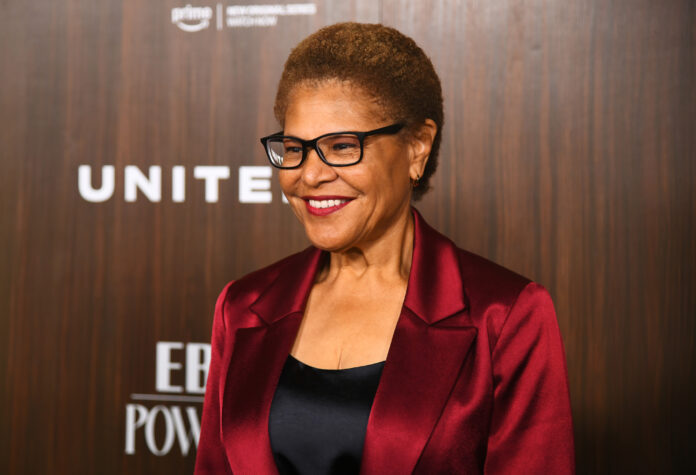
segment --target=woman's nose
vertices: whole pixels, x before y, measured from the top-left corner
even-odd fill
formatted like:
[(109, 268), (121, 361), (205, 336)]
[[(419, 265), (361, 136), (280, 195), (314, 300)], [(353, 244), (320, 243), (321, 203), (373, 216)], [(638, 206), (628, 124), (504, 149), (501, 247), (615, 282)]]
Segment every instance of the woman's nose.
[(325, 182), (333, 181), (337, 176), (335, 169), (322, 161), (317, 152), (316, 149), (313, 148), (307, 151), (307, 156), (301, 167), (303, 180), (308, 186), (316, 187)]

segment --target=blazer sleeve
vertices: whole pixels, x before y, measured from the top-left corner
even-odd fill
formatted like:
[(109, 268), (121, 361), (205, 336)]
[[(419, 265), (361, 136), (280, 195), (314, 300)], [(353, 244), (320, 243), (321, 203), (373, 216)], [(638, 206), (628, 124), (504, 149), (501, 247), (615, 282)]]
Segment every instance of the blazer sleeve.
[(571, 474), (575, 473), (573, 431), (564, 351), (552, 301), (546, 289), (535, 283), (529, 283), (521, 292), (503, 324), (492, 354), (494, 387), (494, 402), (484, 470), (484, 474)]
[(211, 342), (211, 357), (205, 393), (199, 441), (194, 472), (196, 475), (211, 474), (232, 474), (227, 459), (224, 446), (221, 437), (221, 366), (226, 343), (226, 333), (224, 313), (224, 304), (229, 288), (234, 282), (230, 282), (223, 290), (217, 300), (214, 315)]

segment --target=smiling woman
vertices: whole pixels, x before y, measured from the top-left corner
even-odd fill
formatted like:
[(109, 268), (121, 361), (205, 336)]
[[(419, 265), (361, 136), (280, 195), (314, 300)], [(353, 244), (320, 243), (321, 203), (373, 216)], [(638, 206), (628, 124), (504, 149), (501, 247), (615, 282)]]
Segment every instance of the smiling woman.
[(435, 171), (443, 121), (441, 84), (429, 59), (413, 41), (396, 30), (380, 25), (344, 23), (323, 28), (300, 43), (289, 56), (278, 89), (274, 113), (284, 130), (261, 139), (270, 163), (279, 169), (279, 184), (312, 243), (310, 248), (227, 285), (218, 299), (213, 326), (212, 352), (196, 467), (196, 473), (570, 473), (574, 472), (572, 428), (563, 349), (551, 300), (544, 287), (458, 247), (426, 224), (410, 203), (427, 191), (429, 178)]
[[(401, 124), (385, 125), (381, 118), (382, 112), (361, 89), (331, 79), (322, 84), (295, 87), (285, 115), (285, 131), (289, 136), (320, 137), (314, 149), (300, 153), (306, 158), (293, 168), (280, 170), (279, 176), (280, 184), (296, 215), (303, 224), (311, 242), (321, 249), (345, 253), (353, 249), (363, 249), (364, 244), (382, 242), (390, 249), (395, 249), (393, 240), (402, 241), (402, 232), (387, 232), (392, 229), (406, 230), (410, 217), (409, 208), (412, 187), (408, 178), (422, 176), (437, 128), (431, 119), (420, 135), (405, 139), (399, 136)], [(287, 155), (289, 146), (299, 142), (291, 139), (285, 146)], [(337, 156), (348, 156), (347, 167)], [(331, 137), (343, 137), (336, 142)]]

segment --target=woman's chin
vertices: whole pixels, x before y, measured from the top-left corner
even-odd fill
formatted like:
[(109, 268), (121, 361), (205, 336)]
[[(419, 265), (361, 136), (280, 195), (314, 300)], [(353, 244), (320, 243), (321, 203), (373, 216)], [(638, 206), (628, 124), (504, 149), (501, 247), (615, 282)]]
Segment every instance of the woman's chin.
[(338, 252), (345, 247), (338, 242), (330, 240), (319, 240), (310, 238), (310, 242), (311, 242), (313, 246), (319, 249), (330, 252)]
[(347, 249), (352, 244), (352, 240), (348, 236), (338, 235), (335, 232), (331, 233), (317, 233), (305, 228), (306, 234), (312, 245), (322, 250), (332, 252), (338, 252), (343, 249)]

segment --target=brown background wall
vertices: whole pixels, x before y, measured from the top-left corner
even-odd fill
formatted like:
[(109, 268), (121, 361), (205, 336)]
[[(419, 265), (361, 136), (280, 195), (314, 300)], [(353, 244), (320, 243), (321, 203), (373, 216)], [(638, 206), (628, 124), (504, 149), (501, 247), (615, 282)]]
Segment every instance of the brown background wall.
[[(215, 296), (227, 281), (304, 247), (307, 243), (274, 182), (272, 204), (245, 204), (238, 200), (238, 166), (267, 164), (257, 138), (276, 130), (271, 105), (283, 62), (291, 47), (318, 27), (341, 20), (380, 21), (411, 35), (431, 56), (442, 79), (447, 107), (441, 163), (432, 192), (418, 206), (430, 223), (465, 247), (543, 283), (553, 294), (568, 358), (579, 473), (682, 473), (694, 468), (696, 409), (694, 405), (696, 285), (695, 90), (696, 4), (690, 0), (480, 1), (317, 0), (316, 16), (279, 17), (276, 27), (208, 28), (192, 34), (171, 23), (171, 10), (185, 2), (0, 0), (0, 205), (0, 473), (190, 473), (194, 452), (183, 458), (176, 448), (162, 458), (147, 452), (140, 431), (135, 455), (124, 455), (125, 409), (133, 393), (154, 393), (156, 341), (208, 342)], [(124, 201), (124, 166), (162, 166), (162, 201), (154, 204), (140, 194), (135, 204)], [(90, 164), (98, 187), (100, 165), (115, 165), (116, 189), (113, 197), (104, 203), (88, 203), (77, 190), (78, 165)], [(205, 203), (203, 181), (192, 178), (195, 165), (228, 165), (232, 175), (221, 183), (218, 203)], [(186, 201), (171, 201), (171, 166), (186, 166)]]

